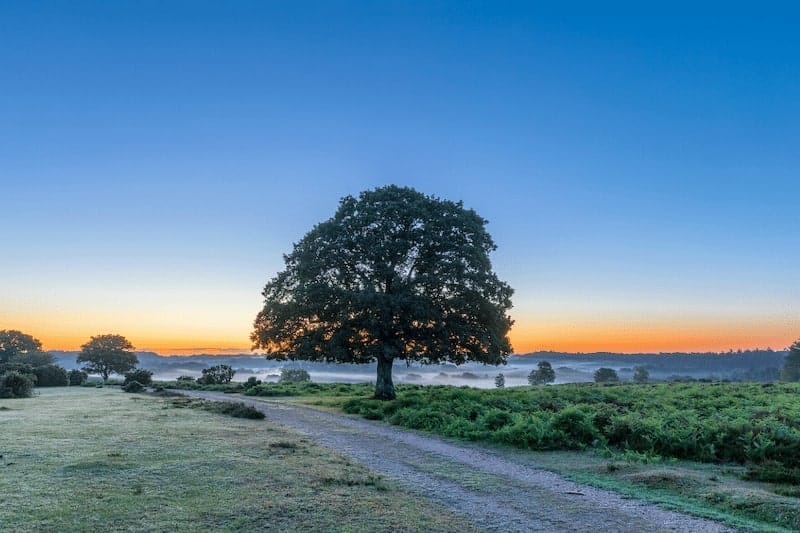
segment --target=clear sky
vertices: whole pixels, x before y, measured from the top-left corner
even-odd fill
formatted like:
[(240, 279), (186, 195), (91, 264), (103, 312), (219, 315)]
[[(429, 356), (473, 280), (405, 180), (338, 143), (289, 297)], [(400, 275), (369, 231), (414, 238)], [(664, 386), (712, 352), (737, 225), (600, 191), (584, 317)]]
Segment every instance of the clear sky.
[(499, 247), (492, 260), (500, 277), (515, 287), (512, 339), (516, 351), (674, 351), (787, 346), (800, 335), (800, 14), (769, 3), (708, 9), (668, 3), (656, 10), (631, 4), (599, 10), (571, 2), (561, 12), (528, 2), (190, 2), (4, 2), (0, 4), (0, 214), (0, 329), (20, 329), (41, 339), (46, 349), (74, 349), (98, 333), (123, 333), (139, 348), (171, 353), (246, 350), (262, 287), (282, 266), (282, 255), (316, 223), (332, 216), (341, 196), (392, 183), (463, 202), (490, 221), (488, 228)]

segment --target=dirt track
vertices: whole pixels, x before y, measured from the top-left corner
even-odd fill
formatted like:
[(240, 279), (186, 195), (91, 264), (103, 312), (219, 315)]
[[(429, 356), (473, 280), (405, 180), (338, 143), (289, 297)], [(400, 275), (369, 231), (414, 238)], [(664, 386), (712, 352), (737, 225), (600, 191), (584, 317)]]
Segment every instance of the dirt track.
[(178, 391), (189, 396), (221, 401), (243, 401), (265, 413), (267, 419), (305, 435), (317, 442), (341, 453), (419, 494), (466, 516), (481, 530), (490, 531), (650, 532), (659, 531), (716, 532), (732, 530), (717, 523), (665, 510), (653, 505), (625, 498), (611, 492), (577, 484), (551, 473), (528, 465), (516, 454), (464, 444), (456, 444), (425, 434), (401, 429), (382, 423), (312, 409), (276, 400), (252, 399), (212, 392)]

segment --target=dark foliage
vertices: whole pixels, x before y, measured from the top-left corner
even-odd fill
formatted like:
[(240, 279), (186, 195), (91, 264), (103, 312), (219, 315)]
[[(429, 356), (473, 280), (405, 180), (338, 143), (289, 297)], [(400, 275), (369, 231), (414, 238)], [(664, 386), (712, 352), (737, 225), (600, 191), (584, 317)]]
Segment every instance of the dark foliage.
[(280, 383), (294, 383), (307, 382), (311, 381), (311, 377), (307, 371), (303, 369), (298, 369), (282, 368), (279, 380)]
[(555, 372), (548, 361), (539, 361), (536, 370), (532, 370), (528, 376), (528, 381), (530, 385), (543, 385), (555, 381)]
[(790, 348), (785, 360), (784, 366), (780, 376), (783, 381), (800, 381), (800, 340), (797, 340)]
[(243, 389), (250, 389), (257, 386), (262, 384), (261, 380), (259, 380), (254, 376), (250, 376), (247, 381), (242, 384)]
[(641, 384), (649, 382), (649, 373), (646, 368), (641, 366), (634, 367), (633, 381)]
[(27, 398), (32, 396), (34, 380), (30, 375), (21, 373), (13, 370), (4, 372), (0, 377), (0, 398)]
[(88, 374), (82, 370), (73, 369), (68, 372), (68, 378), (70, 386), (78, 386), (82, 385), (87, 382), (88, 378)]
[(123, 385), (126, 385), (131, 382), (137, 382), (144, 386), (149, 386), (152, 384), (152, 380), (153, 372), (149, 370), (139, 368), (128, 372), (124, 373), (124, 380)]
[(223, 384), (230, 383), (235, 373), (235, 372), (229, 365), (216, 365), (202, 370), (202, 376), (196, 380), (198, 384), (206, 385)]
[(603, 367), (605, 368), (600, 368), (594, 372), (594, 381), (597, 383), (615, 383), (619, 382), (619, 378), (616, 371), (613, 369)]
[(428, 363), (478, 361), (491, 364), (503, 364), (511, 350), (507, 334), (512, 322), (507, 313), (511, 306), (512, 289), (494, 274), (488, 254), (497, 248), (485, 228), (487, 221), (458, 203), (427, 196), (407, 187), (389, 186), (343, 198), (334, 217), (312, 228), (285, 258), (286, 268), (264, 288), (265, 306), (256, 318), (252, 338), (255, 346), (266, 350), (269, 358), (355, 363), (378, 361), (375, 397), (391, 400), (395, 394), (391, 374), (393, 360), (398, 359)]
[(9, 362), (12, 358), (33, 352), (40, 352), (42, 347), (40, 341), (18, 330), (0, 330), (0, 363)]
[(77, 358), (77, 363), (87, 363), (83, 369), (89, 373), (100, 374), (105, 381), (111, 373), (122, 374), (133, 369), (138, 363), (138, 359), (134, 353), (132, 344), (123, 336), (111, 334), (90, 337), (90, 341), (83, 345), (80, 353)]
[(46, 365), (42, 366), (34, 367), (33, 371), (36, 376), (36, 387), (52, 387), (67, 386), (69, 382), (67, 371), (62, 367), (55, 365)]
[(127, 382), (121, 387), (124, 392), (131, 393), (138, 393), (147, 390), (145, 386), (137, 381), (133, 380)]

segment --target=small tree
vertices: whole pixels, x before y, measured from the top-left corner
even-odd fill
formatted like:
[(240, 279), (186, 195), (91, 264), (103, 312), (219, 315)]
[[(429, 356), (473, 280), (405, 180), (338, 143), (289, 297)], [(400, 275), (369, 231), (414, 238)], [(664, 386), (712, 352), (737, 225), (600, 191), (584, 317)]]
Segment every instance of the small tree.
[(310, 375), (306, 370), (302, 369), (298, 369), (282, 368), (281, 373), (279, 380), (280, 383), (292, 383), (307, 382), (311, 381)]
[(537, 370), (532, 370), (528, 376), (528, 381), (530, 385), (543, 385), (555, 381), (555, 373), (551, 365), (548, 361), (540, 361), (537, 365)]
[(505, 386), (505, 377), (503, 373), (499, 373), (495, 378), (494, 383), (495, 381), (495, 386), (498, 388), (504, 388)]
[(649, 372), (645, 367), (641, 366), (634, 367), (633, 381), (641, 384), (649, 382)]
[(417, 361), (423, 364), (478, 362), (503, 365), (512, 349), (507, 334), (513, 322), (506, 312), (511, 308), (512, 289), (494, 274), (489, 255), (496, 247), (485, 228), (487, 221), (461, 204), (432, 197), (406, 187), (389, 186), (343, 198), (332, 218), (313, 227), (284, 258), (285, 268), (264, 287), (265, 306), (256, 316), (252, 338), (255, 347), (265, 349), (268, 359), (311, 360), (348, 363), (377, 362), (376, 399), (395, 399), (392, 371), (394, 360)]
[(619, 378), (616, 371), (614, 369), (608, 368), (603, 367), (598, 369), (594, 374), (594, 381), (598, 383), (614, 383), (619, 382)]
[(133, 352), (134, 347), (124, 336), (112, 334), (106, 334), (91, 337), (90, 341), (83, 345), (80, 353), (77, 358), (77, 363), (88, 363), (83, 367), (85, 371), (102, 375), (104, 381), (108, 379), (110, 373), (122, 374), (134, 368), (138, 363), (138, 359)]
[(235, 372), (229, 365), (216, 365), (202, 370), (202, 376), (197, 379), (197, 383), (207, 385), (230, 383)]
[(31, 397), (33, 392), (34, 380), (30, 375), (25, 374), (15, 371), (6, 371), (0, 378), (0, 398), (24, 398)]
[(82, 370), (73, 369), (68, 372), (68, 380), (70, 386), (79, 386), (84, 384), (88, 379), (88, 374)]
[(784, 381), (800, 381), (800, 339), (798, 339), (790, 348), (785, 360), (784, 366), (781, 372), (781, 379)]
[(13, 358), (22, 355), (32, 352), (40, 352), (42, 347), (41, 342), (31, 336), (16, 330), (0, 330), (0, 363), (7, 362)]

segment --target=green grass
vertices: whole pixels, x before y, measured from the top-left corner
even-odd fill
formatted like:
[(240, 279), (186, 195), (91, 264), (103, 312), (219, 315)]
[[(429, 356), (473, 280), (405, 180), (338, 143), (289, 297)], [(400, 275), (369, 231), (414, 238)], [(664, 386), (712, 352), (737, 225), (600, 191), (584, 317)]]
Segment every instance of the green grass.
[(176, 409), (171, 398), (125, 394), (115, 388), (71, 388), (42, 389), (33, 399), (0, 401), (0, 525), (7, 531), (162, 531), (315, 530), (334, 531), (469, 530), (471, 526), (440, 507), (425, 503), (336, 454), (261, 420), (244, 420), (196, 409)]

